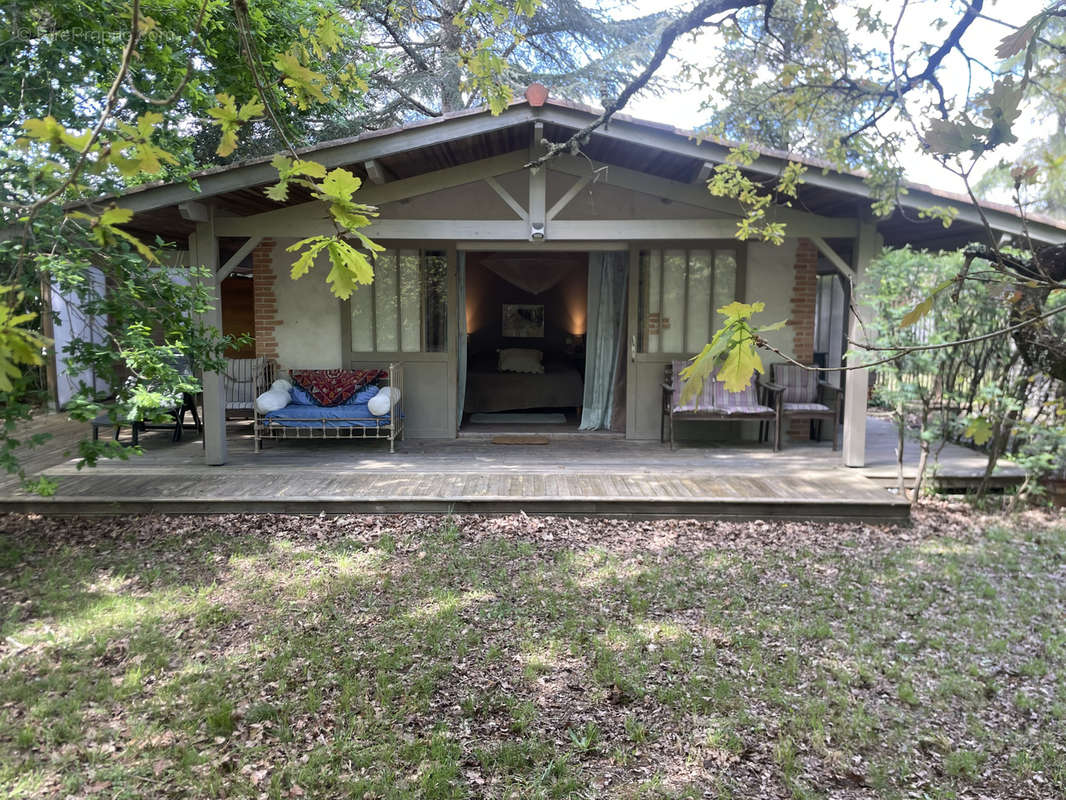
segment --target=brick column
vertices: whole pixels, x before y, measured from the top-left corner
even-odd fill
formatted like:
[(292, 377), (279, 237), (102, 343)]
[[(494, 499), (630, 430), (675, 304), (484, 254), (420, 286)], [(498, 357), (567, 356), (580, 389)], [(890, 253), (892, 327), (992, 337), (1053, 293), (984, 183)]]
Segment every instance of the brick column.
[(278, 347), (275, 332), (277, 327), (283, 323), (277, 317), (277, 301), (275, 292), (276, 276), (273, 265), (273, 250), (276, 243), (271, 239), (264, 239), (252, 252), (255, 332), (254, 330), (256, 355), (276, 360), (278, 356)]
[[(794, 281), (791, 299), (791, 312), (788, 324), (792, 329), (794, 339), (792, 356), (798, 361), (805, 364), (813, 363), (814, 345), (815, 306), (816, 299), (818, 251), (816, 246), (808, 239), (800, 238), (797, 245), (794, 263)], [(793, 420), (788, 430), (789, 436), (794, 439), (809, 439), (810, 420)]]

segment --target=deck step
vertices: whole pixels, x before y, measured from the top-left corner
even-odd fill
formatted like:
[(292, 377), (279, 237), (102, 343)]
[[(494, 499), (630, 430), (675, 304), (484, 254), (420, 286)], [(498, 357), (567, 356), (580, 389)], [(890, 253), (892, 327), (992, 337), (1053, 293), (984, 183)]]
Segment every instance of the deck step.
[(54, 497), (37, 497), (20, 493), (0, 498), (0, 511), (69, 515), (113, 515), (151, 513), (294, 513), (298, 514), (403, 513), (515, 513), (632, 518), (693, 518), (747, 520), (766, 519), (832, 521), (862, 521), (885, 524), (907, 523), (910, 504), (863, 477), (841, 471), (807, 477), (694, 473), (642, 473), (627, 471), (552, 473), (515, 473), (404, 471), (341, 474), (311, 468), (288, 475), (238, 470), (183, 475), (168, 471), (128, 474), (83, 473), (60, 476), (59, 490)]

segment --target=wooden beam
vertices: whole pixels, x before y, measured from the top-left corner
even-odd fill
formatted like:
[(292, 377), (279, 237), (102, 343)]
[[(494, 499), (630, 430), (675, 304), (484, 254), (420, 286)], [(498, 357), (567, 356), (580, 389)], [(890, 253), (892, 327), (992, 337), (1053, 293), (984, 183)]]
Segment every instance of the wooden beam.
[(694, 182), (698, 185), (706, 185), (712, 175), (715, 165), (709, 162), (704, 162), (701, 166)]
[[(380, 205), (480, 181), (486, 178), (519, 171), (528, 158), (528, 152), (524, 149), (469, 164), (428, 173), (410, 178), (393, 181), (381, 186), (366, 185), (357, 192), (354, 200), (371, 205)], [(314, 223), (328, 222), (328, 214), (326, 205), (317, 200), (244, 217), (215, 219), (216, 233), (221, 236), (279, 235), (279, 230), (306, 225), (310, 221)], [(293, 236), (305, 235), (293, 232)]]
[(567, 191), (547, 212), (547, 221), (553, 220), (557, 215), (563, 211), (566, 207), (591, 181), (591, 176), (585, 176), (577, 179), (573, 185)]
[[(736, 221), (728, 218), (690, 219), (639, 219), (553, 220), (544, 241), (604, 241), (698, 239), (734, 239), (736, 231)], [(432, 219), (379, 219), (361, 231), (373, 239), (438, 240), (472, 240), (525, 241), (530, 239), (530, 226), (523, 220)], [(274, 236), (303, 237), (334, 233), (333, 222), (323, 219), (290, 224), (282, 231), (275, 231)], [(226, 226), (226, 236), (249, 235)]]
[[(203, 396), (205, 459), (207, 465), (216, 466), (225, 464), (227, 459), (227, 448), (225, 422), (225, 400), (223, 375), (205, 370), (203, 374)], [(190, 254), (194, 263), (204, 266), (213, 276), (218, 274), (218, 241), (212, 221), (197, 223), (196, 233), (190, 239), (196, 251)], [(211, 306), (203, 315), (204, 324), (217, 330), (222, 331), (221, 295), (218, 277), (210, 282)]]
[(701, 239), (734, 239), (736, 232), (736, 220), (719, 218), (701, 219), (622, 219), (600, 220), (553, 220), (548, 236), (552, 240), (615, 240), (626, 239), (634, 241), (654, 240)]
[[(528, 217), (530, 229), (528, 239), (542, 239), (547, 237), (546, 222), (546, 188), (547, 168), (543, 167), (530, 171), (529, 180), (529, 210)], [(530, 162), (543, 153), (544, 124), (538, 120), (533, 124), (532, 139), (529, 152)]]
[[(527, 106), (517, 106), (496, 117), (485, 110), (415, 125), (387, 133), (371, 132), (352, 140), (325, 147), (303, 151), (307, 156), (329, 168), (343, 166), (478, 135), (491, 131), (525, 124), (536, 116)], [(187, 181), (142, 189), (120, 197), (120, 205), (136, 212), (174, 205), (185, 200), (198, 200), (218, 194), (259, 185), (275, 183), (278, 176), (268, 157), (248, 164), (194, 176), (200, 191), (189, 188)]]
[(833, 265), (838, 271), (854, 285), (857, 279), (856, 273), (824, 239), (818, 236), (810, 236), (811, 241), (815, 244), (818, 249)]
[(524, 220), (528, 219), (526, 210), (493, 176), (487, 176), (485, 181), (504, 201), (516, 214), (518, 218)]
[(179, 215), (185, 220), (195, 222), (205, 222), (209, 220), (210, 216), (209, 209), (204, 203), (195, 201), (186, 201), (178, 204)]
[[(614, 117), (608, 126), (601, 127), (593, 133), (593, 138), (601, 137), (656, 148), (710, 162), (722, 163), (731, 149), (725, 144), (706, 139), (698, 140), (682, 131), (665, 129), (635, 121)], [(809, 168), (802, 178), (805, 183), (867, 200), (872, 199), (872, 192), (861, 176), (838, 172), (819, 162), (805, 162)], [(1017, 235), (1022, 234), (1027, 226), (1031, 236), (1036, 240), (1057, 243), (1066, 241), (1066, 230), (1033, 220), (1024, 223), (1016, 214), (985, 207), (984, 212), (994, 230)], [(899, 199), (903, 207), (920, 210), (935, 206), (953, 206), (959, 209), (958, 220), (983, 226), (980, 214), (975, 207), (961, 200), (941, 197), (925, 188), (913, 186)], [(544, 109), (544, 120), (580, 130), (589, 120), (588, 112), (556, 106)], [(777, 178), (788, 158), (787, 153), (759, 155), (746, 170)]]
[[(865, 462), (867, 400), (869, 388), (869, 369), (861, 368), (847, 371), (844, 400), (843, 462), (846, 467), (863, 467)], [(853, 271), (856, 277), (852, 282), (852, 300), (849, 315), (849, 337), (852, 342), (864, 342), (866, 338), (866, 326), (872, 323), (873, 315), (870, 309), (859, 305), (855, 293), (856, 286), (880, 248), (882, 241), (874, 223), (863, 223), (855, 242), (853, 261)], [(864, 354), (852, 352), (847, 358), (848, 367), (863, 363)]]
[(455, 243), (458, 251), (494, 251), (504, 249), (521, 252), (534, 251), (567, 251), (571, 252), (602, 251), (617, 251), (628, 252), (630, 248), (630, 243), (626, 241), (610, 241), (606, 240), (592, 241), (588, 240), (540, 241), (460, 240)]
[(378, 185), (382, 185), (386, 183), (388, 179), (385, 171), (380, 162), (376, 159), (369, 159), (364, 162), (364, 166), (371, 182)]
[[(562, 157), (552, 161), (550, 166), (552, 170), (575, 176), (589, 176), (595, 171), (594, 183), (602, 183), (653, 196), (664, 197), (736, 219), (744, 213), (736, 201), (713, 197), (704, 186), (684, 183), (617, 166), (601, 164), (574, 157)], [(853, 237), (857, 234), (858, 222), (856, 218), (827, 217), (776, 205), (766, 213), (775, 219), (788, 224), (787, 236)]]
[(420, 241), (428, 240), (487, 239), (519, 241), (527, 241), (529, 237), (529, 225), (523, 220), (438, 220), (428, 219), (406, 220), (384, 220), (378, 219), (362, 231), (372, 239), (398, 239)]
[(264, 237), (262, 236), (252, 236), (216, 271), (216, 282), (221, 281), (235, 268), (257, 247)]

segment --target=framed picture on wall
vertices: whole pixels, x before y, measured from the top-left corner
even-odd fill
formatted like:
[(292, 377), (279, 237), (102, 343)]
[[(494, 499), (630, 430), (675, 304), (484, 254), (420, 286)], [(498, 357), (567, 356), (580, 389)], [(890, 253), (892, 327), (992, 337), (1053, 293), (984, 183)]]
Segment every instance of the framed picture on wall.
[(502, 304), (502, 333), (503, 337), (524, 338), (542, 338), (544, 334), (544, 305), (512, 304)]

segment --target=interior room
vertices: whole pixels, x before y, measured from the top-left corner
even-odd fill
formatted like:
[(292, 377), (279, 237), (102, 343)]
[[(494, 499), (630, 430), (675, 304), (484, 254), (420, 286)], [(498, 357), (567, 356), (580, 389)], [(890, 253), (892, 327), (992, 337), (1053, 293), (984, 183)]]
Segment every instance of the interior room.
[(472, 252), (465, 255), (465, 296), (467, 343), (463, 431), (491, 431), (505, 430), (576, 431), (580, 425), (585, 381), (589, 283), (589, 253), (580, 252)]

